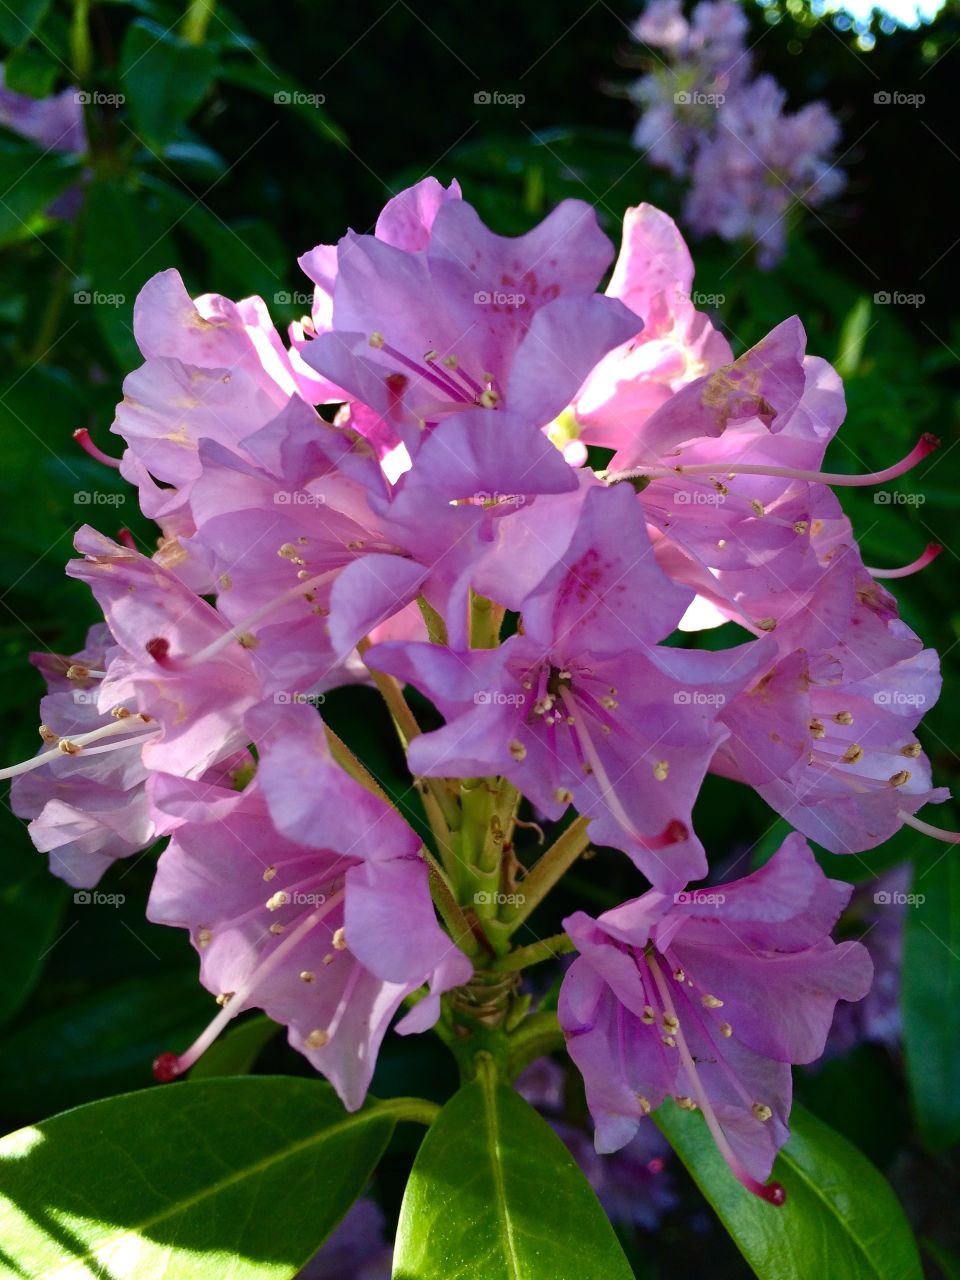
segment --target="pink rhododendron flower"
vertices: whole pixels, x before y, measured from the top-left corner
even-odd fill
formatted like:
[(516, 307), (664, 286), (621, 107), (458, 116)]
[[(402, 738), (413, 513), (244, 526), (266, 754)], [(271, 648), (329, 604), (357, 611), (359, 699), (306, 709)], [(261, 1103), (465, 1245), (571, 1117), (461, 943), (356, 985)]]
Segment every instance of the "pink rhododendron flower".
[(682, 1107), (701, 1110), (713, 1137), (731, 1169), (746, 1187), (775, 1202), (783, 1197), (779, 1184), (761, 1186), (787, 1136), (791, 1094), (790, 1063), (810, 1062), (821, 1054), (838, 999), (859, 1000), (869, 988), (872, 968), (866, 948), (855, 942), (833, 944), (828, 935), (852, 891), (850, 886), (826, 878), (801, 836), (791, 835), (765, 868), (715, 889), (666, 895), (652, 891), (593, 920), (581, 911), (564, 922), (580, 954), (564, 980), (559, 1011), (569, 1051), (584, 1076), (599, 1151), (616, 1151), (630, 1140), (642, 1119), (670, 1094)]

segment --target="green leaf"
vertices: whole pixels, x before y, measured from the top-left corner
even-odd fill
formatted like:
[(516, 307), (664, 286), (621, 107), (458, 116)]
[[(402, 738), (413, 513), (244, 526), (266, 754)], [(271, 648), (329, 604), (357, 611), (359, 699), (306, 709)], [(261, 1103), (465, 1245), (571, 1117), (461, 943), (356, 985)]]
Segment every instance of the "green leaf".
[(75, 157), (42, 152), (32, 145), (0, 139), (0, 223), (0, 246), (29, 238), (50, 224), (45, 212), (53, 202), (80, 175), (80, 163)]
[(44, 958), (58, 936), (69, 890), (65, 884), (50, 874), (45, 857), (22, 847), (22, 837), (19, 843), (5, 838), (3, 857), (0, 861), (0, 972), (4, 976), (0, 986), (0, 1025), (4, 1025), (20, 1008), (29, 995), (39, 976)]
[(11, 91), (39, 99), (51, 94), (62, 67), (44, 50), (33, 45), (26, 45), (13, 51), (5, 60), (3, 77), (5, 87)]
[(935, 850), (932, 866), (916, 869), (911, 892), (923, 901), (906, 907), (901, 993), (907, 1075), (918, 1129), (929, 1148), (940, 1151), (960, 1140), (960, 1056), (955, 1048), (960, 1041), (960, 861), (951, 849), (939, 855)]
[(158, 23), (141, 18), (134, 21), (127, 30), (120, 57), (120, 79), (129, 104), (134, 127), (149, 142), (160, 144), (167, 142), (196, 109), (209, 89), (216, 68), (216, 52), (210, 45), (190, 43)]
[(866, 339), (871, 325), (871, 302), (867, 296), (861, 296), (845, 317), (841, 328), (838, 352), (834, 362), (837, 371), (844, 380), (854, 377), (860, 367), (864, 351)]
[(312, 1256), (361, 1192), (404, 1111), (400, 1103), (380, 1102), (348, 1115), (330, 1087), (315, 1080), (261, 1076), (164, 1086), (92, 1103), (0, 1140), (0, 1228), (6, 1273), (37, 1277), (66, 1271), (131, 1280), (287, 1280)]
[(15, 5), (0, 4), (0, 41), (11, 48), (15, 48), (25, 43), (41, 24), (51, 4), (51, 0), (19, 0)]
[(73, 313), (84, 321), (93, 320), (120, 368), (125, 371), (138, 365), (142, 359), (133, 335), (132, 322), (134, 299), (149, 276), (170, 266), (175, 258), (169, 237), (170, 222), (144, 193), (108, 178), (93, 181), (88, 191), (83, 256), (83, 271), (89, 288), (76, 292), (74, 302), (83, 305)]
[(260, 1052), (279, 1030), (279, 1025), (264, 1015), (258, 1015), (234, 1025), (221, 1035), (201, 1057), (190, 1072), (189, 1079), (193, 1081), (216, 1077), (245, 1075), (250, 1071)]
[(320, 137), (339, 146), (346, 145), (346, 136), (342, 129), (334, 123), (319, 100), (321, 93), (304, 91), (302, 85), (286, 73), (277, 70), (259, 58), (256, 63), (248, 60), (223, 62), (219, 72), (223, 81), (249, 91), (293, 112)]
[(162, 1051), (190, 1043), (217, 1011), (210, 997), (199, 986), (194, 972), (175, 972), (127, 979), (97, 989), (21, 1024), (0, 1042), (0, 1097), (5, 1115), (25, 1118), (55, 1112), (102, 1096), (150, 1084), (152, 1059)]
[(578, 1280), (631, 1280), (633, 1274), (595, 1195), (563, 1143), (542, 1118), (515, 1091), (483, 1075), (462, 1088), (444, 1108), (421, 1145), (403, 1198), (394, 1261), (393, 1280), (540, 1280), (549, 1277), (569, 1277)]
[(791, 1114), (791, 1138), (777, 1159), (772, 1175), (786, 1190), (786, 1203), (777, 1208), (748, 1193), (732, 1175), (710, 1136), (702, 1117), (669, 1103), (656, 1111), (655, 1119), (760, 1280), (808, 1280), (815, 1276), (842, 1277), (846, 1280), (923, 1280), (917, 1246), (901, 1207), (885, 1178), (855, 1147), (796, 1103)]

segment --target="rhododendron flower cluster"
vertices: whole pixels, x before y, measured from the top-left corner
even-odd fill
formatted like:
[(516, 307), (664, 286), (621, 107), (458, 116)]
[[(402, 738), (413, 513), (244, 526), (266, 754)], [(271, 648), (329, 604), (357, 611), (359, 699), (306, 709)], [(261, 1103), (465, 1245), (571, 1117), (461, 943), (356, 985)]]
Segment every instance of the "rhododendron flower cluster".
[[(954, 841), (915, 814), (942, 799), (914, 729), (939, 690), (937, 659), (901, 619), (879, 571), (866, 568), (831, 486), (879, 483), (901, 474), (937, 445), (924, 437), (905, 459), (871, 476), (825, 473), (824, 452), (845, 416), (842, 383), (792, 317), (740, 356), (689, 299), (694, 266), (673, 221), (647, 204), (626, 213), (622, 246), (605, 292), (597, 292), (615, 252), (589, 206), (567, 200), (527, 235), (508, 240), (488, 230), (457, 188), (428, 179), (390, 200), (371, 233), (312, 248), (299, 260), (315, 285), (314, 308), (282, 340), (260, 299), (191, 298), (175, 269), (150, 279), (137, 300), (134, 330), (145, 362), (128, 376), (112, 429), (125, 446), (118, 460), (80, 430), (80, 444), (131, 482), (161, 533), (154, 554), (83, 527), (68, 572), (90, 588), (104, 615), (75, 655), (34, 655), (48, 683), (37, 756), (2, 771), (54, 875), (89, 889), (113, 862), (163, 840), (147, 912), (152, 921), (188, 930), (218, 1012), (193, 1046), (173, 1046), (154, 1065), (160, 1080), (182, 1075), (238, 1013), (262, 1008), (354, 1110), (365, 1097), (384, 1035), (437, 1030), (463, 1063), (501, 1038), (526, 1044), (518, 974), (529, 962), (576, 950), (559, 998), (559, 1025), (584, 1080), (599, 1153), (624, 1148), (665, 1098), (698, 1112), (743, 1186), (777, 1204), (783, 1191), (766, 1180), (788, 1132), (792, 1068), (821, 1054), (836, 1004), (865, 996), (873, 967), (862, 944), (830, 940), (851, 888), (824, 873), (804, 837), (839, 855), (869, 851), (904, 825)], [(709, 771), (754, 789), (796, 829), (769, 862), (726, 884), (701, 885), (711, 868), (691, 813)], [(623, 853), (650, 884), (643, 895), (594, 917), (576, 910), (559, 937), (514, 948), (516, 930), (590, 843)], [(396, 802), (322, 716), (323, 692), (361, 681), (380, 690), (407, 752), (412, 789)], [(516, 825), (556, 824), (556, 841), (526, 870), (513, 849)], [(404, 693), (411, 685), (433, 703), (440, 726), (423, 732)], [(717, 15), (706, 5), (682, 39), (694, 44)], [(727, 624), (721, 642), (697, 648), (697, 632)]]
[(841, 134), (838, 123), (824, 103), (815, 101), (792, 113), (787, 111), (785, 93), (770, 75), (754, 76), (751, 50), (747, 45), (748, 21), (736, 0), (700, 0), (688, 21), (679, 0), (651, 0), (631, 32), (653, 54), (648, 71), (631, 87), (630, 97), (643, 110), (633, 140), (654, 165), (689, 183), (683, 219), (697, 235), (715, 234), (728, 241), (748, 241), (756, 246), (758, 264), (771, 267), (784, 253), (790, 212), (800, 204), (816, 209), (844, 187), (844, 177), (831, 160)]

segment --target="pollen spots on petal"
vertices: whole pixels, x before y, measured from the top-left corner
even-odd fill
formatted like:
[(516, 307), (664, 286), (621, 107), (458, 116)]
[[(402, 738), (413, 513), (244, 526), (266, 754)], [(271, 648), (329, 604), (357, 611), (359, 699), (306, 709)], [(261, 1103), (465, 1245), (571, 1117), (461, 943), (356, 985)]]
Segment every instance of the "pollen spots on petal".
[(59, 740), (58, 735), (47, 725), (42, 723), (39, 727), (38, 731), (42, 741), (50, 745), (56, 744)]
[(726, 1038), (730, 1038), (733, 1033), (732, 1025), (728, 1022), (724, 1022), (720, 1024), (720, 1033)]
[(750, 499), (750, 505), (752, 510), (757, 517), (764, 517), (766, 513), (764, 506), (758, 499)]
[(853, 716), (851, 712), (847, 711), (842, 711), (837, 713), (832, 717), (837, 724), (848, 726), (853, 724)]
[(724, 1001), (711, 994), (704, 994), (701, 998), (701, 1002), (705, 1008), (715, 1009), (723, 1007)]
[(303, 970), (298, 975), (300, 981), (306, 984), (310, 984), (315, 981), (316, 975), (313, 971), (307, 970)]
[(772, 632), (777, 627), (777, 620), (772, 617), (766, 617), (757, 621), (756, 625), (758, 629), (764, 632)]
[(315, 1028), (305, 1037), (304, 1042), (305, 1047), (312, 1049), (321, 1049), (329, 1042), (330, 1036), (327, 1030), (319, 1028)]
[(636, 1096), (639, 1107), (642, 1115), (648, 1115), (652, 1110), (652, 1106), (649, 1100), (643, 1095), (638, 1093)]
[(267, 910), (273, 912), (286, 905), (291, 901), (289, 894), (283, 890), (279, 890), (268, 899), (265, 905)]
[(661, 1042), (667, 1047), (672, 1048), (676, 1048), (676, 1041), (673, 1036), (668, 1034), (668, 1035), (661, 1035)]
[(754, 1117), (759, 1121), (765, 1123), (771, 1118), (773, 1113), (771, 1108), (767, 1105), (761, 1102), (754, 1102), (751, 1106), (751, 1111)]
[(262, 878), (265, 883), (273, 880), (277, 873), (277, 869), (275, 865), (270, 865), (263, 871)]
[(278, 936), (284, 932), (286, 927), (282, 922), (275, 922), (269, 926), (269, 933)]
[(690, 1111), (697, 1111), (697, 1104), (688, 1096), (685, 1095), (675, 1096), (675, 1103), (682, 1109)]
[(669, 761), (661, 759), (656, 762), (653, 767), (653, 773), (656, 780), (662, 782), (667, 780), (669, 773)]
[(347, 949), (347, 943), (343, 926), (336, 929), (333, 935), (332, 944), (335, 950), (339, 951), (343, 951)]
[(825, 737), (826, 730), (821, 720), (814, 718), (809, 723), (809, 730), (813, 738), (817, 739), (821, 739)]
[(910, 779), (912, 775), (908, 770), (900, 770), (889, 778), (889, 784), (894, 787), (899, 787), (905, 785)]
[(212, 940), (213, 935), (211, 929), (207, 927), (202, 927), (197, 930), (196, 937), (196, 943), (199, 948), (206, 948)]
[(645, 1005), (643, 1012), (641, 1015), (641, 1021), (647, 1025), (651, 1025), (655, 1023), (656, 1019), (655, 1011), (651, 1005)]
[(917, 758), (921, 753), (921, 746), (919, 742), (915, 742), (904, 745), (900, 750), (900, 754), (908, 758)]
[(853, 764), (858, 763), (862, 760), (864, 754), (863, 749), (858, 743), (852, 743), (845, 750), (841, 759), (843, 763)]
[(526, 747), (516, 739), (512, 739), (509, 744), (509, 750), (512, 758), (518, 762), (522, 762), (526, 758), (527, 752)]
[(554, 793), (554, 798), (558, 803), (566, 806), (572, 803), (573, 799), (573, 794), (570, 790), (563, 788), (557, 788)]
[(684, 970), (678, 967), (673, 973), (673, 977), (677, 982), (682, 983), (686, 980), (686, 975)]
[(228, 1004), (235, 994), (234, 992), (224, 992), (217, 995), (216, 999), (216, 1003), (222, 1007)]

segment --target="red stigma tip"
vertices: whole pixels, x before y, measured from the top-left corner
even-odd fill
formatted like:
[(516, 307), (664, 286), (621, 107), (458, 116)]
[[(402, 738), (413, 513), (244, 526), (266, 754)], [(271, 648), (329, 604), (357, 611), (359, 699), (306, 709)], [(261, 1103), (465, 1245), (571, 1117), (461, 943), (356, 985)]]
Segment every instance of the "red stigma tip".
[(689, 836), (689, 831), (686, 824), (677, 819), (669, 821), (664, 833), (667, 843), (678, 843), (686, 840)]
[(179, 1059), (177, 1055), (168, 1051), (157, 1056), (153, 1061), (152, 1068), (154, 1079), (160, 1083), (167, 1083), (177, 1078), (180, 1073)]
[(120, 543), (132, 550), (136, 550), (136, 544), (132, 533), (128, 527), (123, 527), (118, 530), (117, 538)]
[(940, 438), (930, 432), (924, 432), (921, 437), (919, 443), (927, 452), (931, 452), (939, 448), (941, 443)]
[(762, 1198), (773, 1205), (778, 1207), (783, 1205), (786, 1200), (786, 1192), (783, 1186), (778, 1182), (772, 1182), (763, 1187), (762, 1192)]
[(169, 651), (169, 641), (162, 637), (154, 637), (146, 643), (145, 648), (152, 658), (159, 663), (163, 663), (167, 659)]

